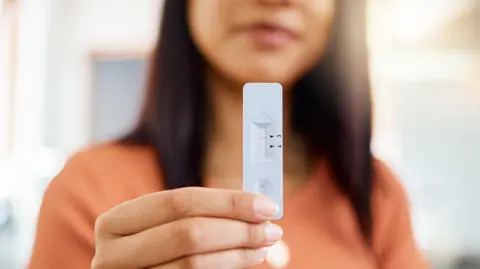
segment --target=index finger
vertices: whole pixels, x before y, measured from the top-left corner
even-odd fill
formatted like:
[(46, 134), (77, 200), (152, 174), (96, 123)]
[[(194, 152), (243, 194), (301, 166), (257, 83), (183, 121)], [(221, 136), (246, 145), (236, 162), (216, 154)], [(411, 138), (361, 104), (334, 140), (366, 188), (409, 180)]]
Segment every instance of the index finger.
[(272, 201), (265, 197), (236, 190), (213, 189), (196, 187), (183, 188), (159, 192), (140, 197), (123, 203), (113, 209), (102, 216), (97, 223), (99, 232), (103, 232), (110, 235), (123, 236), (134, 234), (144, 230), (183, 218), (194, 217), (206, 217), (225, 218), (257, 223), (269, 220), (277, 214), (279, 207)]

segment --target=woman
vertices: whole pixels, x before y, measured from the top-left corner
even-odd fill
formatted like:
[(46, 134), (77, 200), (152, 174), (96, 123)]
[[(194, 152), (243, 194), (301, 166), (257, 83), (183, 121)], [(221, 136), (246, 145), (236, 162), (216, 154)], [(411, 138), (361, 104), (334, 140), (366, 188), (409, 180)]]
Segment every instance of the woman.
[[(92, 148), (75, 155), (50, 185), (45, 195), (40, 215), (36, 241), (30, 264), (30, 269), (74, 268), (131, 269), (150, 268), (165, 269), (188, 268), (270, 268), (264, 261), (270, 247), (281, 239), (291, 252), (286, 268), (305, 269), (316, 268), (357, 269), (427, 269), (415, 244), (411, 229), (406, 196), (398, 182), (383, 164), (374, 160), (370, 151), (371, 107), (365, 40), (365, 1), (299, 0), (166, 0), (159, 41), (153, 59), (148, 97), (142, 119), (132, 133), (120, 141)], [(241, 192), (242, 166), (242, 87), (245, 82), (280, 82), (284, 86), (285, 112), (284, 134), (285, 192), (284, 217), (274, 224), (270, 221), (279, 207), (266, 198)]]

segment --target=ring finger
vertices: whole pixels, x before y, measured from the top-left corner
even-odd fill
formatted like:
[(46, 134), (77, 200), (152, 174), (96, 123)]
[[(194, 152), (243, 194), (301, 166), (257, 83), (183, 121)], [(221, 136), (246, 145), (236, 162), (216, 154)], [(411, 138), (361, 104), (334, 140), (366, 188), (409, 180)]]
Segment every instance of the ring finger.
[(149, 268), (152, 269), (201, 269), (205, 268), (214, 269), (242, 269), (251, 267), (262, 263), (266, 257), (267, 251), (264, 247), (260, 249), (237, 249), (190, 256), (162, 265)]
[(161, 264), (186, 256), (238, 248), (260, 248), (270, 246), (276, 243), (282, 236), (282, 230), (276, 225), (269, 222), (258, 224), (252, 224), (246, 222), (226, 219), (206, 218), (188, 218), (162, 225), (131, 236), (116, 239), (120, 249), (130, 250), (134, 249), (136, 251), (126, 251), (121, 253), (130, 253), (122, 258), (122, 263), (132, 263), (132, 266), (139, 266), (143, 268), (154, 265)]

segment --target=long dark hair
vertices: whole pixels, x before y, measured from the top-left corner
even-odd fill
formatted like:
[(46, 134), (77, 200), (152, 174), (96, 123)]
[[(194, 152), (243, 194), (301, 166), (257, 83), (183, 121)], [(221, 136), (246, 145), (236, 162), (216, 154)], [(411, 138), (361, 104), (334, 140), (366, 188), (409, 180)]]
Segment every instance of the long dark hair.
[[(356, 215), (361, 232), (367, 241), (371, 243), (372, 223), (371, 196), (373, 185), (372, 155), (370, 150), (371, 130), (371, 102), (367, 60), (366, 33), (366, 0), (344, 1), (337, 1), (336, 12), (331, 39), (324, 56), (318, 63), (292, 90), (293, 114), (293, 122), (294, 130), (301, 134), (314, 155), (326, 157), (334, 174), (335, 182), (341, 192), (349, 199)], [(136, 129), (124, 139), (124, 142), (148, 145), (155, 149), (167, 189), (202, 185), (203, 158), (208, 147), (206, 137), (207, 120), (210, 114), (204, 80), (206, 64), (192, 40), (187, 22), (187, 14), (188, 0), (165, 0), (164, 12), (157, 46), (152, 58), (148, 88), (148, 95), (142, 117)]]

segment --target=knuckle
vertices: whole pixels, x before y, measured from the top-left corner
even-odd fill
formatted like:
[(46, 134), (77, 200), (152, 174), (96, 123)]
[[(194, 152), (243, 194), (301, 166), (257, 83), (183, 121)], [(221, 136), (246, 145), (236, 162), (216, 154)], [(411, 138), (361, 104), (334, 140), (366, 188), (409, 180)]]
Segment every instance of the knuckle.
[(190, 197), (190, 192), (187, 190), (184, 190), (180, 191), (172, 192), (168, 199), (168, 203), (172, 211), (178, 216), (188, 216), (192, 209), (192, 205), (189, 201)]
[(238, 215), (241, 211), (241, 204), (242, 196), (244, 195), (239, 195), (235, 193), (231, 192), (228, 199), (230, 204), (231, 210), (234, 215)]
[(203, 260), (200, 255), (193, 255), (195, 256), (190, 256), (186, 258), (185, 257), (184, 263), (185, 263), (183, 268), (194, 269), (198, 269), (205, 268), (205, 266), (203, 266)]
[(101, 258), (101, 256), (95, 255), (93, 259), (92, 260), (91, 265), (91, 269), (107, 269), (109, 268), (106, 262), (105, 263), (105, 259)]
[(107, 213), (104, 213), (100, 215), (96, 218), (94, 231), (95, 229), (95, 234), (98, 235), (106, 233), (108, 230), (109, 222)]
[(180, 226), (180, 231), (182, 240), (185, 245), (184, 246), (190, 250), (195, 249), (197, 246), (202, 240), (202, 231), (201, 224), (199, 220), (194, 218), (189, 218), (191, 219), (185, 219), (183, 220), (181, 225)]
[(242, 249), (237, 252), (239, 263), (243, 265), (247, 265), (250, 264), (251, 260), (250, 250)]
[(253, 200), (255, 199), (255, 195), (250, 193), (240, 193), (232, 192), (229, 197), (229, 201), (232, 213), (234, 214), (234, 216), (240, 217), (244, 217), (252, 214), (253, 209), (252, 204), (253, 206)]
[(245, 224), (245, 227), (246, 243), (256, 243), (259, 241), (260, 241), (258, 237), (259, 237), (259, 231), (258, 233), (259, 228), (257, 226), (259, 225), (253, 225)]
[(99, 260), (100, 259), (96, 256), (92, 259), (91, 264), (91, 269), (100, 269), (105, 268)]
[(243, 232), (244, 238), (244, 244), (252, 246), (264, 243), (266, 240), (265, 232), (265, 228), (264, 224), (251, 224), (245, 223)]
[(115, 241), (104, 241), (95, 243), (95, 250), (93, 258), (91, 261), (91, 269), (105, 269), (118, 268), (118, 253)]

